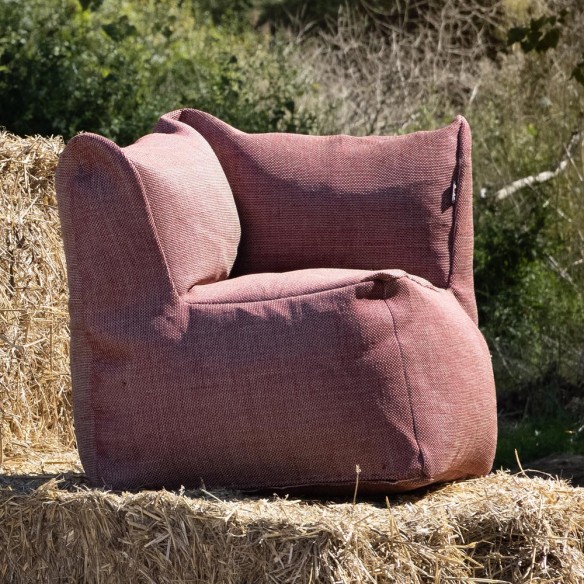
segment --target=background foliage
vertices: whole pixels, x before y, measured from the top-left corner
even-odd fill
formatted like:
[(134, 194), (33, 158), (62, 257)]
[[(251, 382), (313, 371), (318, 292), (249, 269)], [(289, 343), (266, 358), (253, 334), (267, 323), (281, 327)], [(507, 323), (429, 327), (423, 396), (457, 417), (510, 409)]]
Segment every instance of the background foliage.
[[(0, 123), (16, 134), (62, 134), (67, 139), (80, 130), (99, 132), (125, 145), (149, 130), (160, 114), (186, 105), (203, 109), (246, 131), (289, 131), (309, 133), (400, 133), (441, 126), (461, 112), (469, 119), (474, 134), (476, 285), (481, 325), (491, 348), (499, 393), (502, 434), (500, 460), (507, 463), (514, 443), (524, 445), (528, 458), (558, 450), (584, 451), (584, 157), (580, 144), (563, 173), (553, 180), (521, 190), (502, 201), (493, 197), (497, 190), (517, 179), (553, 169), (564, 156), (571, 133), (584, 127), (584, 15), (579, 0), (412, 0), (405, 2), (321, 0), (157, 0), (0, 0)], [(539, 440), (542, 426), (553, 439)]]
[(3, 125), (17, 133), (63, 134), (67, 139), (80, 130), (98, 132), (126, 144), (149, 130), (161, 112), (192, 103), (250, 131), (266, 130), (307, 131), (313, 127), (313, 115), (296, 113), (296, 101), (304, 92), (304, 77), (287, 64), (287, 45), (275, 41), (267, 34), (241, 27), (234, 17), (220, 25), (212, 25), (211, 16), (193, 4), (165, 1), (121, 1), (33, 0), (23, 3), (18, 0), (1, 0), (0, 5), (0, 109)]

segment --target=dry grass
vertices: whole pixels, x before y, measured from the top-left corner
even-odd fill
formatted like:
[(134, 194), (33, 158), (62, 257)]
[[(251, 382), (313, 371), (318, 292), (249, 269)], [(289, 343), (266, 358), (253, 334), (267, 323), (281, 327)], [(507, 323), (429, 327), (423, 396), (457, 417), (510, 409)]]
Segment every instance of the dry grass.
[(275, 498), (244, 497), (234, 493), (171, 492), (112, 493), (86, 487), (74, 446), (69, 392), (66, 281), (52, 178), (61, 141), (57, 139), (19, 138), (0, 132), (0, 212), (3, 241), (0, 253), (0, 369), (4, 462), (0, 474), (0, 582), (32, 582), (265, 584), (368, 583), (516, 582), (581, 584), (584, 580), (584, 492), (559, 481), (499, 474), (385, 502), (327, 503)]
[(0, 548), (5, 556), (0, 565), (0, 580), (8, 582), (167, 583), (247, 584), (276, 583), (339, 583), (546, 582), (580, 584), (584, 581), (584, 489), (575, 489), (560, 481), (501, 474), (447, 486), (422, 495), (403, 497), (390, 502), (324, 503), (293, 499), (242, 497), (232, 493), (170, 492), (113, 493), (84, 488), (81, 475), (67, 474), (59, 482), (49, 477), (3, 478), (8, 485), (0, 490)]
[(37, 137), (22, 139), (5, 132), (0, 132), (0, 294), (0, 453), (9, 458), (34, 446), (42, 449), (73, 444), (68, 353), (67, 282), (53, 182), (54, 170), (63, 140)]
[[(508, 19), (501, 0), (486, 2), (479, 0), (444, 0), (433, 4), (418, 0), (372, 5), (366, 0), (360, 0), (343, 6), (333, 27), (303, 47), (302, 61), (313, 69), (315, 79), (319, 79), (318, 104), (308, 103), (307, 108), (319, 108), (324, 112), (333, 104), (328, 125), (324, 125), (322, 131), (370, 134), (387, 134), (427, 127), (449, 117), (449, 113), (463, 111), (466, 105), (474, 100), (481, 84), (481, 66), (492, 47), (492, 35), (499, 35)], [(314, 100), (314, 95), (307, 95), (308, 100)]]

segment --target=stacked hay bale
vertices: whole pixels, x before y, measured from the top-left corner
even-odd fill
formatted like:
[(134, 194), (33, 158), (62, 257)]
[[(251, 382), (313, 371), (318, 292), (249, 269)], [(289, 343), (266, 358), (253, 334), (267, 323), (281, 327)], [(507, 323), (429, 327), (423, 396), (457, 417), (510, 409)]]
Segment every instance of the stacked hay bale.
[(279, 583), (386, 583), (557, 582), (573, 584), (584, 583), (584, 489), (576, 489), (560, 481), (499, 474), (386, 501), (352, 503), (328, 503), (276, 498), (242, 497), (232, 493), (182, 492), (114, 493), (87, 488), (74, 451), (68, 362), (67, 285), (53, 182), (55, 164), (63, 145), (61, 139), (21, 138), (0, 132), (0, 394), (4, 463), (0, 476), (0, 582), (174, 583), (203, 582), (210, 584)]
[(544, 583), (581, 584), (584, 580), (584, 489), (574, 489), (558, 481), (511, 476), (504, 473), (448, 486), (422, 496), (404, 498), (398, 503), (324, 503), (283, 499), (242, 498), (229, 494), (149, 492), (118, 494), (96, 490), (59, 489), (54, 482), (30, 492), (0, 490), (0, 551), (0, 582), (38, 582), (137, 583), (274, 584), (395, 583), (412, 584), (467, 583)]
[(6, 132), (0, 132), (0, 413), (0, 452), (7, 458), (22, 454), (32, 447), (40, 451), (73, 446), (68, 359), (68, 343), (67, 284), (54, 187), (54, 169), (64, 142), (57, 138), (19, 138)]

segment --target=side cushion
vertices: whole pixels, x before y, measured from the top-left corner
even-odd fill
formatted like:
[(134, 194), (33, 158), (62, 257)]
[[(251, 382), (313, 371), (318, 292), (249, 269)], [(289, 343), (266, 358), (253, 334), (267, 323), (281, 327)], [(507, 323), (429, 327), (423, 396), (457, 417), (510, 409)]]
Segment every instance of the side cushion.
[[(166, 132), (147, 135), (128, 147), (122, 148), (103, 137), (88, 133), (79, 135), (70, 141), (61, 157), (57, 174), (57, 190), (64, 194), (64, 190), (82, 192), (87, 196), (110, 199), (115, 207), (114, 199), (132, 190), (135, 184), (144, 200), (154, 232), (174, 287), (180, 295), (195, 285), (218, 281), (228, 278), (236, 257), (241, 233), (239, 220), (231, 189), (220, 164), (211, 147), (199, 133), (183, 123), (175, 122), (167, 126)], [(127, 222), (131, 220), (129, 204)]]
[[(400, 136), (310, 136), (278, 133), (246, 134), (206, 113), (190, 108), (164, 115), (158, 126), (179, 120), (193, 127), (203, 135), (217, 154), (233, 190), (242, 225), (242, 238), (233, 275), (329, 267), (372, 270), (399, 269), (421, 276), (440, 288), (461, 287), (459, 299), (472, 318), (475, 310), (472, 290), (472, 231), (470, 165), (470, 133), (466, 122), (461, 116), (446, 128)], [(452, 266), (462, 278), (452, 283)], [(455, 246), (454, 232), (462, 245)]]
[(179, 294), (193, 286), (223, 280), (229, 276), (235, 260), (241, 234), (239, 218), (230, 185), (216, 156), (207, 141), (197, 132), (185, 124), (177, 122), (167, 125), (165, 133), (155, 133), (145, 136), (132, 145), (123, 149), (124, 154), (136, 169), (141, 179), (159, 238), (173, 279)]

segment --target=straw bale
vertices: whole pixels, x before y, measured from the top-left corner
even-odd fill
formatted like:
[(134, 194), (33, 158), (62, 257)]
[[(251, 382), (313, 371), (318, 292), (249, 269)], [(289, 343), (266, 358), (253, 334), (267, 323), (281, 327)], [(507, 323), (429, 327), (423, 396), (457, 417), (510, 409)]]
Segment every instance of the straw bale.
[(563, 481), (500, 474), (435, 489), (422, 495), (394, 498), (392, 502), (324, 503), (298, 499), (245, 497), (234, 493), (168, 492), (115, 493), (83, 487), (83, 477), (77, 474), (31, 482), (32, 477), (12, 477), (12, 482), (0, 489), (0, 551), (0, 580), (8, 582), (167, 583), (249, 584), (288, 583), (364, 583), (517, 582), (581, 584), (584, 580), (584, 489), (571, 487)]
[(67, 284), (53, 180), (58, 155), (63, 146), (62, 139), (36, 137), (20, 138), (5, 132), (0, 132), (0, 305), (0, 444), (0, 459), (26, 451), (31, 445), (39, 449), (73, 445), (73, 438), (71, 418), (68, 343)]

